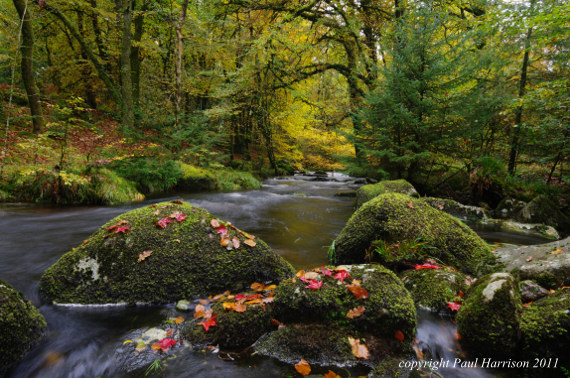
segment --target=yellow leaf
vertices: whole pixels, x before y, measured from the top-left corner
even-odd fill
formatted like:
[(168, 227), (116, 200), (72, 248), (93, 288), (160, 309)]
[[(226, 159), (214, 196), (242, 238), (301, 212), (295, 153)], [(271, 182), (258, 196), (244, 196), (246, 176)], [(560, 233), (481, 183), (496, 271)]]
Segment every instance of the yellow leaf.
[(563, 252), (562, 249), (563, 248), (558, 248), (554, 251), (550, 253), (553, 254), (561, 254)]
[(243, 243), (249, 246), (250, 247), (254, 247), (256, 246), (256, 242), (254, 240), (250, 239), (246, 239)]
[(131, 340), (127, 340), (123, 342), (123, 346), (124, 344), (133, 343), (133, 341)]
[(183, 317), (179, 316), (174, 319), (175, 324), (179, 324), (183, 322), (184, 322), (185, 319)]

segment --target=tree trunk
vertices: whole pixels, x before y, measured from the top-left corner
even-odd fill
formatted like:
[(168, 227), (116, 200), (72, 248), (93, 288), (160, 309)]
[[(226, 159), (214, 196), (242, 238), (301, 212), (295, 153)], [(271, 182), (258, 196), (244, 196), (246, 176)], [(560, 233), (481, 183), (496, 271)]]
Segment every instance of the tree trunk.
[[(509, 155), (508, 170), (509, 175), (514, 175), (516, 166), (516, 160), (519, 148), (521, 132), (522, 112), (522, 105), (519, 105), (515, 111), (515, 123), (513, 128), (510, 153)], [(527, 31), (525, 42), (525, 49), (521, 71), (521, 76), (519, 84), (519, 91), (518, 95), (521, 100), (525, 93), (525, 89), (527, 80), (527, 73), (529, 61), (530, 45), (530, 41), (532, 33), (532, 26)], [(531, 6), (532, 8), (533, 2), (532, 1)]]
[(133, 21), (134, 25), (133, 44), (131, 47), (131, 70), (133, 93), (133, 101), (135, 109), (138, 109), (140, 105), (140, 84), (141, 66), (142, 60), (140, 52), (140, 44), (144, 31), (144, 13), (147, 9), (148, 2), (144, 2), (139, 11), (135, 16)]
[(28, 9), (28, 0), (12, 0), (17, 11), (21, 21), (22, 38), (21, 47), (21, 73), (23, 82), (27, 95), (33, 123), (33, 132), (37, 134), (41, 132), (45, 126), (38, 91), (35, 80), (33, 66), (33, 52), (34, 36)]
[(183, 63), (183, 38), (182, 31), (184, 23), (186, 16), (188, 4), (189, 0), (184, 0), (182, 7), (180, 16), (179, 21), (176, 27), (177, 48), (176, 65), (176, 103), (175, 109), (176, 125), (180, 124), (179, 123), (180, 112), (183, 90), (182, 85)]
[(121, 92), (121, 119), (123, 131), (131, 130), (134, 126), (134, 115), (133, 92), (131, 66), (131, 55), (132, 35), (131, 31), (132, 19), (132, 4), (131, 0), (122, 0), (120, 12), (121, 12), (121, 19), (122, 38), (121, 43), (120, 66)]

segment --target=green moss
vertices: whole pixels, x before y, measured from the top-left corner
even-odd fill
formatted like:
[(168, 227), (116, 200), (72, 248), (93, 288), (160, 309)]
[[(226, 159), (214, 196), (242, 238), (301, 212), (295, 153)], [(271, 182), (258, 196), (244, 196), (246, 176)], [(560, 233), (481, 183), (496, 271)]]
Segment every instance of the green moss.
[(8, 200), (9, 196), (10, 196), (8, 192), (1, 190), (0, 191), (0, 202), (3, 202)]
[[(40, 293), (49, 300), (60, 303), (165, 303), (196, 296), (219, 292), (228, 289), (236, 291), (254, 282), (273, 281), (292, 276), (292, 266), (268, 247), (262, 240), (256, 239), (257, 245), (253, 248), (243, 244), (245, 237), (230, 227), (230, 237), (236, 236), (242, 242), (240, 248), (230, 250), (220, 245), (220, 238), (209, 225), (213, 216), (203, 209), (174, 201), (140, 208), (121, 215), (108, 222), (90, 237), (87, 242), (62, 256), (60, 260), (46, 271), (40, 281)], [(188, 217), (180, 222), (174, 220), (163, 229), (156, 224), (157, 220), (179, 211)], [(122, 233), (116, 233), (108, 228), (126, 221), (130, 229)], [(145, 251), (153, 251), (145, 260), (139, 261), (139, 256)]]
[[(400, 280), (396, 277), (394, 273), (379, 265), (361, 265), (344, 267), (350, 272), (351, 277), (362, 281), (361, 286), (368, 291), (369, 297), (365, 299), (356, 298), (346, 287), (333, 277), (321, 276), (323, 284), (319, 290), (313, 290), (306, 288), (307, 284), (298, 279), (282, 282), (275, 291), (275, 316), (281, 321), (286, 323), (295, 322), (309, 322), (334, 324), (338, 326), (392, 338), (396, 330), (400, 330), (409, 341), (415, 336), (416, 314), (412, 299)], [(363, 315), (352, 319), (346, 317), (348, 311), (359, 306), (365, 306), (365, 311)], [(352, 279), (346, 279), (347, 285)]]
[(146, 197), (138, 192), (134, 183), (119, 176), (114, 172), (106, 169), (101, 169), (93, 176), (94, 180), (94, 191), (96, 192), (95, 197), (100, 199), (96, 201), (106, 205), (113, 205), (130, 202), (141, 201)]
[[(353, 214), (335, 241), (335, 251), (333, 264), (346, 263), (357, 263), (364, 262), (375, 241), (380, 240), (392, 243), (407, 241), (421, 240), (429, 244), (429, 256), (467, 273), (476, 274), (493, 270), (497, 260), (491, 255), (488, 245), (467, 226), (450, 215), (429, 206), (420, 199), (415, 199), (402, 194), (390, 193), (378, 196), (364, 205)], [(423, 261), (428, 256), (417, 256), (417, 262)]]
[(0, 376), (3, 376), (10, 367), (22, 359), (26, 353), (36, 345), (44, 336), (46, 332), (46, 323), (43, 317), (40, 313), (23, 295), (8, 284), (0, 280)]
[(466, 292), (467, 287), (464, 282), (466, 277), (463, 274), (443, 269), (422, 269), (404, 272), (402, 280), (405, 286), (411, 294), (416, 306), (427, 308), (434, 311), (439, 311), (447, 308), (447, 302), (453, 301), (457, 296), (460, 291)]
[(515, 355), (519, 339), (520, 325), (520, 319), (522, 308), (518, 284), (509, 273), (495, 273), (480, 278), (468, 292), (465, 300), (456, 317), (458, 329), (464, 343), (474, 351), (480, 353), (486, 357), (511, 357)]
[(538, 358), (560, 358), (559, 365), (566, 366), (570, 366), (570, 356), (568, 352), (570, 349), (570, 290), (566, 290), (560, 289), (553, 294), (533, 303), (530, 307), (524, 308), (521, 320), (522, 348), (524, 357), (531, 359)]
[(390, 193), (399, 193), (414, 197), (418, 197), (419, 196), (413, 185), (405, 180), (401, 179), (400, 180), (382, 181), (378, 183), (365, 185), (359, 188), (356, 192), (356, 204), (357, 208), (361, 206), (365, 203), (381, 194)]
[(183, 173), (177, 184), (178, 190), (191, 191), (232, 191), (252, 189), (258, 189), (262, 187), (261, 182), (250, 173), (226, 169), (210, 170), (181, 163), (180, 165)]
[(554, 275), (550, 273), (542, 273), (532, 277), (533, 282), (534, 281), (541, 286), (547, 289), (553, 289), (559, 286), (558, 281)]

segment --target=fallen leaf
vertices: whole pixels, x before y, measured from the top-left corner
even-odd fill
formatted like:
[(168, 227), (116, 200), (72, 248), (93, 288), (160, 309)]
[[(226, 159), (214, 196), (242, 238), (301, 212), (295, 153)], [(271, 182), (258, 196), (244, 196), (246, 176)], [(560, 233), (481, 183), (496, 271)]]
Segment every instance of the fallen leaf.
[(256, 299), (250, 300), (244, 303), (247, 305), (253, 305), (260, 304), (262, 303), (262, 299), (258, 298)]
[(403, 333), (399, 330), (397, 330), (394, 335), (395, 339), (396, 339), (401, 342), (403, 342), (405, 337)]
[(555, 290), (553, 289), (551, 289), (547, 291), (549, 292), (547, 293), (551, 294), (555, 293)]
[(334, 275), (334, 278), (341, 281), (342, 282), (344, 282), (344, 279), (349, 278), (351, 278), (350, 274), (345, 270), (342, 270), (338, 272)]
[(413, 203), (411, 201), (407, 201), (406, 204), (409, 208), (414, 209)]
[(205, 332), (208, 332), (209, 328), (217, 325), (217, 321), (216, 320), (217, 314), (213, 314), (212, 316), (205, 321), (197, 324), (199, 324), (202, 325), (205, 330)]
[(137, 346), (135, 348), (136, 351), (139, 352), (140, 352), (146, 348), (146, 344), (141, 340), (142, 341), (138, 341)]
[(309, 364), (306, 360), (302, 359), (295, 365), (295, 367), (296, 371), (300, 374), (304, 376), (309, 375), (311, 371), (311, 368)]
[(324, 267), (324, 266), (325, 265), (321, 266), (321, 273), (325, 276), (332, 276), (332, 271), (329, 269)]
[(88, 243), (89, 241), (89, 239), (87, 239), (83, 241), (81, 245), (83, 246), (84, 245)]
[(243, 243), (249, 246), (250, 247), (254, 247), (256, 246), (256, 242), (254, 240), (250, 239), (246, 239)]
[(232, 244), (234, 249), (238, 249), (240, 246), (240, 242), (238, 238), (234, 236), (232, 239)]
[(211, 298), (211, 301), (215, 302), (221, 300), (221, 299), (226, 297), (231, 294), (229, 290), (226, 290), (226, 291)]
[(162, 349), (159, 343), (157, 342), (156, 342), (151, 345), (151, 349), (155, 351), (158, 351)]
[(366, 299), (370, 296), (369, 295), (366, 289), (360, 286), (352, 285), (347, 285), (346, 288), (358, 299)]
[(138, 262), (140, 262), (144, 260), (151, 255), (153, 251), (151, 250), (145, 250), (147, 251), (143, 251), (140, 255), (139, 253), (138, 260)]
[(300, 277), (304, 276), (305, 275), (305, 271), (304, 270), (300, 270), (294, 275), (299, 278)]
[(134, 343), (133, 342), (132, 340), (125, 340), (123, 343), (123, 345), (130, 343)]
[(458, 296), (459, 298), (463, 298), (464, 296), (464, 295), (463, 291), (459, 291)]
[(352, 354), (356, 357), (362, 359), (368, 359), (369, 357), (369, 351), (366, 345), (361, 343), (359, 339), (355, 339), (349, 336), (348, 340), (351, 345), (352, 350)]
[(209, 300), (207, 299), (200, 299), (199, 302), (200, 303), (203, 305), (207, 305), (209, 304)]
[(174, 334), (175, 330), (172, 328), (171, 328), (167, 330), (166, 335), (168, 337), (172, 336)]
[(342, 377), (331, 370), (330, 369), (327, 373), (323, 374), (324, 378), (340, 378)]
[(444, 205), (440, 203), (437, 205), (437, 206), (439, 210), (443, 210), (444, 209)]
[(270, 322), (271, 322), (271, 324), (275, 326), (280, 326), (284, 324), (282, 323), (276, 319), (274, 318), (272, 318)]
[(255, 282), (250, 285), (250, 289), (254, 290), (255, 291), (263, 291), (265, 286), (264, 284), (256, 282)]
[(413, 349), (415, 353), (417, 358), (421, 360), (425, 359), (424, 358), (424, 354), (420, 348), (416, 344), (412, 345), (412, 349)]
[(171, 202), (175, 204), (183, 204), (184, 202), (180, 200), (172, 200)]
[(454, 301), (456, 302), (447, 302), (447, 304), (450, 310), (453, 311), (458, 311), (461, 307), (461, 303), (458, 301)]
[(224, 310), (228, 310), (238, 312), (238, 313), (245, 312), (247, 308), (244, 304), (240, 303), (232, 302), (224, 302), (223, 305)]
[(346, 315), (347, 318), (352, 319), (359, 317), (365, 312), (365, 307), (361, 306), (358, 306), (348, 311), (348, 312)]
[(175, 211), (177, 212), (173, 212), (170, 216), (170, 218), (175, 219), (179, 222), (180, 222), (184, 221), (187, 217), (188, 216), (179, 211)]
[(440, 269), (440, 267), (436, 265), (434, 265), (427, 263), (425, 263), (421, 265), (414, 265), (414, 266), (416, 270), (427, 269)]
[(265, 304), (270, 303), (272, 303), (274, 301), (274, 297), (272, 296), (273, 297), (268, 297), (261, 299), (261, 303)]
[(156, 225), (162, 228), (166, 228), (167, 225), (173, 222), (172, 221), (169, 217), (162, 217), (158, 222), (157, 220)]
[(246, 297), (246, 300), (259, 299), (263, 297), (262, 294), (253, 294), (255, 295), (250, 295)]
[(323, 283), (322, 281), (310, 280), (308, 285), (304, 288), (312, 289), (313, 290), (317, 290), (322, 287)]
[(217, 219), (213, 219), (210, 221), (210, 225), (214, 228), (216, 228), (220, 227), (220, 224)]
[(274, 290), (277, 286), (276, 284), (272, 284), (267, 286), (264, 288), (264, 291), (270, 291)]
[(527, 258), (526, 261), (529, 262), (533, 261), (533, 257), (531, 256)]
[(228, 238), (222, 238), (220, 242), (220, 245), (224, 247), (227, 247), (230, 243), (230, 239)]
[(558, 248), (554, 251), (550, 253), (553, 254), (561, 254), (563, 252), (562, 249), (563, 248)]
[(183, 322), (184, 322), (185, 319), (181, 316), (179, 316), (174, 319), (175, 324), (179, 324)]
[(228, 235), (229, 232), (226, 227), (222, 225), (223, 226), (219, 226), (221, 227), (216, 228), (218, 234), (219, 234), (223, 237), (227, 235)]
[(525, 303), (524, 302), (523, 307), (527, 308), (531, 306), (533, 302), (534, 301), (530, 301), (530, 302)]
[(319, 273), (315, 272), (308, 272), (304, 274), (304, 278), (310, 280), (315, 280), (319, 278)]
[(237, 295), (233, 298), (237, 301), (245, 300), (248, 297), (242, 294), (239, 294)]

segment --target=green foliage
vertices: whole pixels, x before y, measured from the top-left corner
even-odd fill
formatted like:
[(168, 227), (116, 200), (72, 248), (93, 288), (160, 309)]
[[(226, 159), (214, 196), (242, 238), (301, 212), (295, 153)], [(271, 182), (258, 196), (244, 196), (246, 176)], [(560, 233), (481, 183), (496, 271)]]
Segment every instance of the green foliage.
[(145, 377), (151, 375), (157, 374), (162, 368), (162, 364), (160, 359), (156, 359), (153, 363), (149, 365), (145, 372)]
[(144, 157), (145, 158), (138, 158), (119, 160), (113, 162), (111, 166), (114, 171), (121, 176), (135, 183), (138, 190), (144, 193), (149, 193), (164, 192), (174, 187), (183, 174), (180, 164), (176, 161)]

